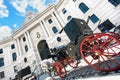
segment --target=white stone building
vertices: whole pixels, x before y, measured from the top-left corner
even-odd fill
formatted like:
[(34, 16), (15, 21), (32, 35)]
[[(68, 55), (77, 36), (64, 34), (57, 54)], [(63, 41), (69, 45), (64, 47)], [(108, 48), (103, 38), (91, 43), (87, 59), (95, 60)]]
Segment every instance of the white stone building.
[[(17, 74), (17, 72), (26, 68), (28, 68), (32, 71), (30, 72), (34, 71), (35, 67), (39, 67), (39, 65), (40, 61), (46, 58), (49, 53), (49, 51), (48, 47), (51, 48), (53, 48), (57, 46), (59, 47), (60, 46), (67, 45), (70, 41), (70, 40), (64, 31), (60, 34), (59, 33), (61, 30), (72, 18), (76, 18), (85, 20), (93, 31), (95, 33), (103, 31), (101, 32), (104, 32), (107, 28), (107, 30), (111, 30), (113, 26), (110, 26), (106, 28), (104, 27), (99, 26), (99, 28), (98, 29), (98, 25), (103, 24), (101, 25), (106, 26), (105, 23), (111, 23), (116, 26), (119, 26), (120, 24), (120, 1), (118, 0), (60, 0), (57, 5), (52, 5), (48, 6), (48, 8), (42, 12), (38, 14), (37, 13), (29, 12), (26, 16), (25, 22), (23, 24), (19, 30), (15, 31), (13, 35), (8, 38), (1, 41), (0, 42), (0, 80), (9, 80), (10, 76), (13, 80)], [(59, 36), (61, 39), (61, 41), (56, 40)], [(44, 50), (41, 48), (45, 47), (46, 48), (45, 51), (41, 51)], [(46, 54), (44, 54), (45, 52), (46, 50)], [(89, 16), (89, 21), (88, 19)]]

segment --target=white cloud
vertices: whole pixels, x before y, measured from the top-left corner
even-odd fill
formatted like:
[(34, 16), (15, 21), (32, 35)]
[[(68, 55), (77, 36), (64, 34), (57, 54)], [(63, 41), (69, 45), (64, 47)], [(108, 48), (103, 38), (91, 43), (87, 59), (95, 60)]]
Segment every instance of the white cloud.
[(58, 0), (44, 0), (44, 4), (47, 5), (52, 4), (56, 4), (60, 1)]
[(15, 9), (20, 13), (22, 14), (26, 14), (27, 11), (25, 10), (29, 7), (33, 7), (32, 8), (37, 10), (39, 12), (43, 11), (47, 6), (49, 3), (56, 3), (60, 0), (11, 0), (10, 2)]
[(29, 6), (30, 6), (34, 9), (35, 9), (39, 12), (43, 11), (46, 7), (44, 4), (44, 2), (40, 0), (29, 0)]
[(11, 0), (10, 2), (15, 9), (19, 12), (23, 14), (27, 13), (26, 12), (26, 9), (28, 5), (28, 1), (26, 0)]
[(29, 7), (33, 7), (31, 8), (38, 10), (36, 11), (41, 11), (46, 8), (40, 0), (11, 0), (10, 3), (11, 5), (12, 3), (12, 5), (18, 12), (22, 14), (26, 14), (27, 11), (25, 10)]
[(1, 18), (6, 17), (8, 17), (9, 13), (9, 10), (8, 12), (7, 7), (8, 6), (4, 5), (3, 0), (0, 0), (0, 16)]
[(6, 38), (11, 35), (12, 29), (11, 31), (10, 27), (6, 26), (1, 26), (0, 29), (0, 40)]
[(17, 26), (17, 24), (14, 24), (13, 27), (16, 28)]

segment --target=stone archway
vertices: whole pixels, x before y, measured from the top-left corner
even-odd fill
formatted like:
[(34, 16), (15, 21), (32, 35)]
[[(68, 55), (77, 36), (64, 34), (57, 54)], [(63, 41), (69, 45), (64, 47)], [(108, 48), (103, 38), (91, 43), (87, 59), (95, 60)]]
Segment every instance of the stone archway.
[(48, 45), (46, 41), (47, 40), (41, 40), (38, 44), (38, 48), (39, 54), (41, 58), (41, 60), (48, 59), (49, 57), (47, 56), (51, 54), (50, 53)]

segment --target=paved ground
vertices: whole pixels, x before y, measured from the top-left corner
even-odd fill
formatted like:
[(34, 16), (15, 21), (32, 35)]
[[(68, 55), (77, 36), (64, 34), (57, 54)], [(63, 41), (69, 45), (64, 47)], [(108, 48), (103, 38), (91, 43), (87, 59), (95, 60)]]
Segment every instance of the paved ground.
[[(97, 80), (99, 80), (100, 77), (103, 77), (113, 75), (111, 76), (116, 75), (118, 75), (119, 74), (120, 76), (120, 70), (111, 72), (108, 73), (99, 71), (94, 69), (89, 66), (85, 66), (83, 67), (79, 66), (78, 68), (74, 69), (70, 69), (70, 71), (68, 71), (68, 73), (66, 77), (67, 78), (60, 79), (62, 78), (57, 77), (59, 76), (54, 77), (54, 80), (84, 80), (82, 79), (87, 80), (89, 80), (91, 79), (87, 79), (88, 78), (96, 78), (96, 79)], [(49, 76), (46, 74), (44, 74), (40, 76), (39, 80), (44, 80)], [(91, 80), (94, 80), (96, 80), (94, 79), (92, 79)], [(113, 79), (116, 80), (118, 79)]]
[[(67, 68), (66, 66), (67, 72), (68, 70), (66, 78), (64, 78), (62, 79), (57, 76), (54, 77), (54, 80), (90, 80), (86, 78), (91, 78), (100, 77), (98, 78), (102, 77), (100, 78), (112, 75), (114, 77), (116, 74), (118, 76), (118, 73), (120, 76), (120, 71), (120, 70), (115, 71), (111, 72), (108, 73), (99, 71), (92, 68), (83, 60), (82, 59), (78, 66), (78, 68), (74, 69), (69, 66)], [(40, 80), (46, 80), (46, 79), (48, 76), (48, 74), (44, 74), (40, 76), (39, 79)], [(115, 80), (119, 80), (117, 79), (112, 79)], [(115, 66), (113, 65), (111, 64), (111, 66)], [(100, 79), (95, 79), (98, 80)], [(119, 75), (119, 79), (120, 77)], [(93, 80), (95, 80), (94, 78)], [(106, 80), (105, 78), (104, 80)]]
[(76, 80), (80, 79), (78, 80), (82, 79), (80, 80), (84, 79), (85, 80), (85, 79), (93, 77), (93, 78), (97, 77), (101, 77), (111, 75), (118, 75), (119, 74), (120, 76), (120, 70), (119, 70), (115, 72), (111, 72), (107, 73), (105, 72), (101, 72), (92, 68), (89, 66), (84, 66), (86, 67), (78, 68), (70, 72), (68, 72), (68, 76), (67, 74), (66, 78), (62, 79), (60, 78), (54, 79), (57, 80), (74, 80), (78, 79)]

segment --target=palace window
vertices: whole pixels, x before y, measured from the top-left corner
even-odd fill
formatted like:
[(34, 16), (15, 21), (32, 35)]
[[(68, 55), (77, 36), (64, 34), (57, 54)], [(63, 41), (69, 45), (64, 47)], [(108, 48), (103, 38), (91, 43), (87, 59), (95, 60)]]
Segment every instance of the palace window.
[(3, 52), (3, 49), (0, 49), (0, 54), (4, 53)]
[(68, 16), (67, 19), (69, 22), (72, 18), (72, 16)]
[(28, 50), (28, 46), (26, 44), (25, 46), (25, 50), (27, 53)]
[(108, 19), (107, 20), (100, 24), (98, 27), (101, 31), (102, 32), (110, 32), (108, 31), (112, 29), (116, 26)]
[(117, 6), (120, 4), (120, 0), (108, 0), (110, 3), (116, 7)]
[(79, 5), (79, 9), (84, 13), (86, 13), (89, 9), (87, 5), (83, 3), (80, 3)]
[(53, 19), (50, 19), (48, 21), (50, 25), (53, 21), (51, 20)]
[(16, 61), (17, 57), (16, 53), (13, 53), (12, 56), (13, 61)]
[(23, 42), (27, 41), (26, 40), (25, 36), (24, 38), (23, 36)]
[(63, 15), (64, 14), (68, 12), (67, 11), (64, 7), (62, 10)]
[(11, 49), (14, 49), (15, 47), (15, 45), (13, 43), (11, 46)]
[(90, 16), (90, 20), (94, 23), (98, 22), (99, 20), (99, 18), (94, 14)]
[(0, 71), (0, 79), (1, 79), (5, 77), (4, 72), (3, 70), (1, 73)]
[(58, 31), (56, 27), (54, 26), (52, 29), (54, 33), (57, 33)]
[(0, 67), (4, 66), (4, 59), (2, 58), (0, 58)]
[(57, 37), (57, 41), (60, 42), (61, 42), (61, 37)]

